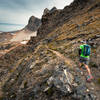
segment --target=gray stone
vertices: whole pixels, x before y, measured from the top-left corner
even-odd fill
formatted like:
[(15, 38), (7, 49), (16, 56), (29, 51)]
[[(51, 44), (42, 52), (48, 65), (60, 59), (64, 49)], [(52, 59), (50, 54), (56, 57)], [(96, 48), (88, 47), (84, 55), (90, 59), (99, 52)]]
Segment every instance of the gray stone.
[(72, 86), (73, 80), (74, 79), (71, 73), (65, 69), (64, 70), (58, 69), (57, 69), (54, 74), (54, 75), (49, 78), (47, 82), (49, 86), (53, 85), (59, 90), (62, 92), (67, 93), (71, 93), (72, 91), (71, 84)]

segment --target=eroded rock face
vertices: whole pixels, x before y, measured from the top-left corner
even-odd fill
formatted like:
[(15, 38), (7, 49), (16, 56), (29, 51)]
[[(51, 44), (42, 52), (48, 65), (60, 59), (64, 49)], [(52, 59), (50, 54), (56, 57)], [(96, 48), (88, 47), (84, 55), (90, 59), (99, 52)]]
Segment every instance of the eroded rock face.
[[(61, 10), (59, 10), (54, 7), (55, 8), (50, 9), (52, 10), (46, 11), (49, 13), (43, 14), (43, 15), (41, 20), (42, 24), (38, 31), (38, 35), (47, 35), (50, 31), (51, 33), (51, 29), (52, 30), (57, 27), (55, 26), (58, 24), (56, 24), (58, 16), (59, 15)], [(45, 29), (44, 30), (44, 28), (45, 28)]]
[(74, 78), (72, 74), (66, 69), (61, 68), (63, 69), (59, 68), (57, 68), (55, 72), (54, 71), (54, 75), (49, 78), (47, 82), (50, 87), (54, 86), (60, 91), (66, 94), (73, 92), (72, 91), (72, 87), (71, 87), (73, 83)]
[(47, 8), (45, 8), (43, 14), (43, 15), (47, 15), (45, 14), (49, 13), (49, 9)]
[(43, 38), (48, 34), (54, 30), (58, 27), (59, 27), (65, 23), (66, 23), (71, 19), (85, 11), (84, 9), (91, 5), (96, 1), (92, 0), (74, 0), (74, 1), (70, 6), (66, 6), (63, 10), (58, 9), (55, 7), (54, 7), (50, 10), (47, 9), (47, 7), (44, 11), (44, 13), (42, 17), (41, 22), (42, 23), (38, 30), (37, 35), (38, 33), (38, 38), (36, 39), (35, 40), (33, 36), (33, 40), (32, 37), (28, 44), (32, 44), (32, 41), (34, 45), (34, 41), (39, 40)]
[(26, 27), (28, 30), (33, 31), (37, 31), (37, 30), (41, 24), (41, 20), (40, 19), (33, 16), (31, 16), (29, 20), (28, 25)]

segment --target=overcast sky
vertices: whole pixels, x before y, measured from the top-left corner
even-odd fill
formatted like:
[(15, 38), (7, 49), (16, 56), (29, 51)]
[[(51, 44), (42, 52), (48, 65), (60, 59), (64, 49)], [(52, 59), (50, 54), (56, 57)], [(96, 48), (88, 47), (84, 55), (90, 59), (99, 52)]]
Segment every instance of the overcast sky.
[(73, 0), (0, 0), (0, 23), (6, 23), (15, 24), (19, 24), (26, 25), (30, 16), (34, 15), (35, 16), (41, 18), (42, 15), (45, 8), (49, 8), (50, 9), (54, 6), (55, 6), (59, 9), (63, 9), (65, 6), (70, 4)]

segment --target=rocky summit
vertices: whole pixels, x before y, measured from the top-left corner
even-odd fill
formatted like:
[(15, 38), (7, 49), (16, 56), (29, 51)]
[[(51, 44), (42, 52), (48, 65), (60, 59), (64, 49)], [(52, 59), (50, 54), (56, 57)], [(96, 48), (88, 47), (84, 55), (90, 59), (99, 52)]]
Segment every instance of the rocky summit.
[[(3, 100), (100, 100), (100, 0), (75, 0), (68, 6), (67, 6), (63, 9), (58, 9), (54, 7), (53, 9), (49, 10), (50, 9), (45, 9), (44, 13), (41, 20), (42, 23), (38, 30), (37, 35), (37, 37), (32, 37), (26, 45), (20, 45), (12, 50), (8, 52), (0, 58), (0, 99)], [(86, 40), (91, 47), (91, 54), (89, 66), (91, 70), (93, 76), (93, 80), (91, 82), (87, 82), (86, 78), (87, 76), (87, 72), (83, 65), (82, 68), (79, 68), (79, 60), (78, 49), (82, 41), (83, 41)]]
[(35, 17), (36, 16), (32, 16), (29, 18), (28, 25), (26, 26), (26, 30), (27, 29), (31, 31), (37, 31), (37, 30), (41, 24), (41, 20), (40, 19)]

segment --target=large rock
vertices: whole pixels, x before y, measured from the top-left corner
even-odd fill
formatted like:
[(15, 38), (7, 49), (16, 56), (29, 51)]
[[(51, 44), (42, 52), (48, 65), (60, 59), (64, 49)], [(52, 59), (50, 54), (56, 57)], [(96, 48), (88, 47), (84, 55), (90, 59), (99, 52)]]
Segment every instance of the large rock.
[(72, 91), (72, 87), (71, 87), (73, 83), (74, 78), (72, 74), (66, 69), (60, 70), (61, 69), (57, 69), (54, 73), (54, 75), (49, 78), (47, 82), (49, 86), (53, 86), (54, 85), (57, 89), (66, 94), (69, 93), (73, 92)]
[(49, 13), (49, 9), (47, 8), (45, 8), (43, 14), (43, 15), (47, 15), (45, 14)]
[(47, 94), (52, 95), (52, 93), (55, 94), (57, 92), (59, 96), (58, 97), (66, 96), (67, 95), (69, 97), (71, 98), (67, 100), (96, 100), (96, 96), (94, 94), (90, 93), (87, 87), (86, 86), (86, 82), (83, 80), (82, 79), (80, 76), (78, 76), (80, 72), (77, 71), (77, 73), (75, 69), (74, 72), (71, 70), (65, 65), (64, 66), (61, 62), (61, 64), (59, 64), (55, 70), (53, 75), (47, 80), (48, 87), (46, 88), (45, 88), (44, 92), (49, 93)]

